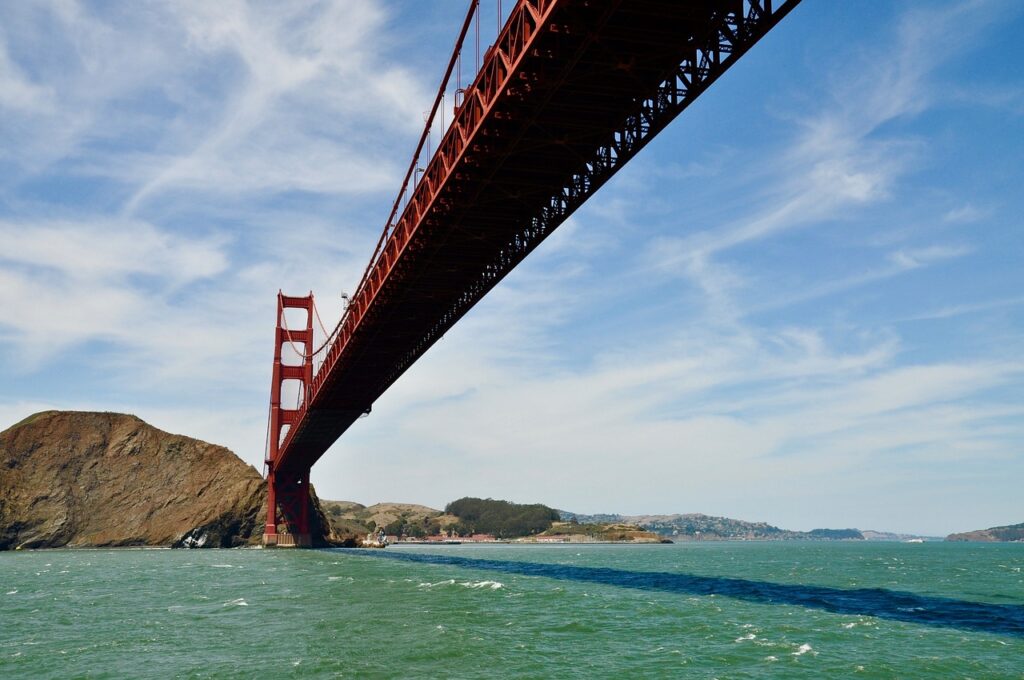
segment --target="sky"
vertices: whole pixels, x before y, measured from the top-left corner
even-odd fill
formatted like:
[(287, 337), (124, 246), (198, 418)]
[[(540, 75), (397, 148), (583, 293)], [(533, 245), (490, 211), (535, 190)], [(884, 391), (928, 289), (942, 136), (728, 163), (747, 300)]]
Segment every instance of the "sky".
[[(311, 478), (322, 498), (423, 503), (436, 507), (466, 495), (545, 504), (581, 513), (704, 512), (798, 529), (852, 527), (935, 535), (1024, 521), (1024, 51), (1024, 5), (1000, 1), (840, 3), (805, 0), (430, 350), (316, 463)], [(415, 146), (465, 10), (463, 1), (99, 2), (43, 0), (0, 3), (0, 429), (45, 408), (130, 412), (163, 429), (223, 444), (260, 470), (264, 451), (277, 292), (314, 293), (325, 324), (333, 324), (368, 260)], [(495, 0), (484, 0), (483, 40), (494, 39)]]

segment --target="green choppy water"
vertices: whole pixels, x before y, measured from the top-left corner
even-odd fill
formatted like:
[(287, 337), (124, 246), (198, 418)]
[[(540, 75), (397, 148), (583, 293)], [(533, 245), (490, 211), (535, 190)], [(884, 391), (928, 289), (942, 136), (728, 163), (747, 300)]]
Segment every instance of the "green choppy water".
[(712, 678), (806, 677), (811, 678), (1024, 678), (1024, 544), (754, 543), (703, 543), (641, 546), (594, 545), (393, 547), (384, 551), (150, 550), (47, 551), (0, 554), (0, 678), (245, 677)]

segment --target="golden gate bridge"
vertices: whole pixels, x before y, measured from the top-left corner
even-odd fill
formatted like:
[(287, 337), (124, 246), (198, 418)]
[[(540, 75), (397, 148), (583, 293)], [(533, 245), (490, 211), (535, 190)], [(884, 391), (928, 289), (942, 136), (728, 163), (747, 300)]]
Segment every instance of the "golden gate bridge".
[[(517, 0), (491, 47), (480, 55), (480, 0), (471, 0), (434, 103), (376, 248), (337, 325), (329, 333), (319, 318), (312, 294), (298, 298), (279, 294), (267, 446), (268, 513), (263, 544), (310, 546), (310, 468), (359, 417), (370, 412), (373, 402), (494, 286), (798, 4), (799, 0)], [(475, 40), (474, 73), (469, 83), (462, 84), (464, 44), (472, 30)], [(295, 409), (282, 406), (282, 387), (286, 380), (299, 385)], [(286, 310), (306, 312), (303, 328), (288, 328)], [(302, 358), (298, 365), (282, 362), (282, 350), (287, 344)], [(445, 121), (446, 95), (454, 84), (451, 121)], [(440, 142), (431, 150), (431, 132), (439, 121)]]

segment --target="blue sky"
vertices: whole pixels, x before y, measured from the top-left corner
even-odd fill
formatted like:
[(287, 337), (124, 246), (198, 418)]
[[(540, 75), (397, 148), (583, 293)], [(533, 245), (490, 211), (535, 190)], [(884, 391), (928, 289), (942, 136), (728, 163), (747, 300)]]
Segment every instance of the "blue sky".
[[(706, 512), (798, 528), (851, 526), (939, 534), (1024, 520), (1020, 489), (1024, 473), (1024, 164), (1024, 10), (1014, 2), (842, 3), (807, 0), (440, 341), (316, 466), (312, 479), (323, 497), (441, 504), (466, 494), (545, 503), (580, 512)], [(69, 1), (2, 4), (0, 13), (0, 424), (46, 408), (127, 410), (164, 429), (224, 444), (258, 467), (263, 455), (276, 291), (315, 292), (326, 322), (335, 319), (369, 257), (420, 130), (464, 9), (463, 2), (95, 3)], [(493, 2), (486, 2), (484, 41), (494, 36)]]

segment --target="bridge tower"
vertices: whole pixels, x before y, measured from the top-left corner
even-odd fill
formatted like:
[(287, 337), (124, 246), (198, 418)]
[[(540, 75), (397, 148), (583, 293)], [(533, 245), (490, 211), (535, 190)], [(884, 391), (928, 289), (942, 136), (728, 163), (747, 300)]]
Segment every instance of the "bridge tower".
[[(304, 297), (285, 296), (279, 290), (269, 421), (269, 439), (265, 463), (267, 470), (268, 510), (263, 540), (264, 546), (295, 547), (307, 547), (311, 546), (309, 481), (310, 469), (284, 469), (278, 467), (281, 441), (285, 426), (292, 426), (298, 419), (299, 409), (283, 408), (281, 401), (283, 384), (287, 379), (300, 382), (299, 390), (300, 408), (309, 397), (313, 367), (313, 324), (314, 306), (312, 293)], [(306, 328), (293, 330), (288, 327), (285, 315), (287, 309), (303, 309), (306, 313)], [(292, 365), (282, 363), (282, 352), (286, 342), (302, 357), (302, 364)]]

